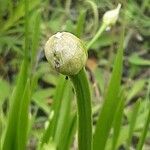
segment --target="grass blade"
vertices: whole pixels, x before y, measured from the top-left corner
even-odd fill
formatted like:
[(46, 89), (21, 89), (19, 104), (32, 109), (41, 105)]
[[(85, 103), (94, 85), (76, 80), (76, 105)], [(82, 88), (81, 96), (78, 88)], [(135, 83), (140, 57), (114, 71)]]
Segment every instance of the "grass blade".
[(64, 76), (60, 76), (58, 83), (58, 86), (57, 84), (56, 89), (54, 97), (54, 103), (52, 107), (52, 111), (54, 111), (54, 115), (52, 119), (52, 120), (49, 121), (49, 124), (44, 134), (43, 135), (42, 139), (41, 146), (43, 146), (43, 144), (48, 143), (51, 136), (53, 138), (55, 134), (55, 129), (57, 125), (57, 119), (59, 115), (59, 110), (61, 105), (61, 101), (64, 93), (65, 85), (66, 87), (66, 82)]
[(31, 61), (32, 67), (36, 64), (34, 64), (36, 60), (35, 60), (37, 52), (38, 46), (39, 46), (40, 32), (40, 24), (41, 18), (39, 17), (41, 17), (39, 13), (40, 12), (36, 12), (35, 17), (36, 17), (34, 22), (34, 26), (33, 30), (34, 28), (33, 35), (32, 40), (33, 38), (32, 42), (31, 53), (31, 57), (32, 61), (31, 59), (32, 63)]
[(23, 96), (20, 107), (19, 119), (18, 124), (18, 139), (17, 137), (18, 145), (17, 143), (18, 147), (18, 150), (24, 150), (26, 149), (27, 139), (28, 128), (29, 114), (30, 97), (31, 96), (30, 91), (30, 81), (28, 80), (26, 85), (25, 88)]
[(114, 118), (113, 129), (114, 129), (112, 143), (112, 150), (116, 150), (117, 149), (116, 145), (117, 147), (117, 144), (119, 136), (122, 123), (123, 112), (124, 108), (125, 100), (124, 95), (122, 95), (118, 97), (120, 102), (118, 107)]
[(61, 150), (70, 150), (70, 146), (73, 140), (73, 136), (76, 130), (77, 124), (77, 116), (75, 112), (71, 117), (69, 121), (66, 125), (65, 132), (65, 134), (64, 134), (62, 139), (64, 139), (64, 142), (61, 142), (62, 148), (61, 146)]
[(84, 10), (85, 11), (81, 11), (79, 16), (78, 19), (77, 25), (76, 28), (76, 35), (77, 37), (81, 37), (81, 36), (83, 33), (85, 21), (86, 11)]
[(94, 133), (93, 149), (96, 150), (100, 150), (98, 149), (104, 150), (109, 134), (112, 125), (113, 119), (116, 111), (117, 105), (118, 107), (119, 100), (117, 99), (119, 91), (120, 91), (120, 85), (122, 73), (123, 54), (123, 39), (124, 33), (121, 38), (120, 47), (117, 54), (115, 61), (112, 75), (107, 91), (102, 109), (101, 110), (98, 121), (96, 126), (95, 135)]
[(149, 106), (149, 110), (146, 122), (145, 121), (144, 127), (141, 134), (139, 142), (137, 146), (137, 150), (142, 150), (142, 148), (144, 144), (145, 139), (148, 132), (147, 132), (149, 127), (150, 121), (150, 104)]
[(65, 133), (66, 124), (67, 124), (70, 118), (71, 105), (72, 91), (71, 85), (67, 82), (66, 86), (65, 91), (62, 102), (61, 101), (61, 106), (59, 116), (57, 123), (57, 127), (55, 132), (54, 141), (56, 144), (59, 150), (60, 148), (61, 150), (62, 142), (65, 142), (63, 141), (65, 140), (62, 141), (63, 137)]
[(140, 107), (140, 101), (138, 100), (135, 105), (133, 109), (133, 110), (130, 122), (129, 127), (129, 131), (127, 141), (126, 149), (129, 150), (130, 149), (130, 145), (132, 138), (134, 129), (136, 122), (138, 111)]
[(6, 131), (4, 139), (4, 142), (2, 148), (4, 150), (9, 150), (13, 149), (17, 150), (18, 146), (17, 132), (19, 120), (19, 115), (22, 97), (27, 80), (28, 74), (28, 67), (29, 63), (28, 63), (29, 39), (28, 31), (29, 29), (28, 9), (28, 0), (26, 0), (22, 3), (24, 4), (25, 11), (25, 42), (24, 57), (23, 64), (22, 62), (21, 68), (18, 79), (16, 87), (13, 92), (10, 101), (10, 109), (9, 114)]
[(147, 132), (149, 127), (150, 121), (150, 97), (149, 98), (150, 94), (150, 79), (148, 82), (148, 90), (146, 96), (147, 103), (148, 107), (147, 107), (149, 110), (148, 109), (148, 114), (145, 122), (144, 127), (142, 132), (137, 146), (137, 150), (142, 150), (142, 148), (144, 144), (145, 139), (148, 132)]
[(10, 101), (10, 109), (8, 119), (6, 131), (3, 144), (2, 149), (5, 150), (17, 149), (16, 144), (17, 146), (17, 135), (16, 130), (18, 125), (18, 121), (19, 115), (18, 113), (20, 110), (21, 101), (25, 86), (27, 79), (27, 70), (28, 66), (26, 61), (23, 61), (19, 75), (17, 84), (12, 94)]
[(64, 92), (65, 90), (67, 81), (66, 81), (64, 76), (61, 76), (58, 84), (56, 88), (56, 92), (54, 96), (54, 103), (53, 107), (54, 105), (53, 111), (54, 109), (54, 116), (51, 123), (52, 125), (51, 132), (52, 130), (51, 134), (53, 138), (55, 135), (55, 133), (56, 129), (59, 116), (61, 104), (63, 96), (65, 92)]

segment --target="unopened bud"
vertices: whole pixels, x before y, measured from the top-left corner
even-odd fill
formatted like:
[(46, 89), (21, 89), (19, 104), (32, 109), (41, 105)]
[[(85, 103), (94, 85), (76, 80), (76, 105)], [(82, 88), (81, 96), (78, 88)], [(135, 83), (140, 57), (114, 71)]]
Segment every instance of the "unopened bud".
[(54, 35), (50, 37), (45, 46), (45, 55), (52, 68), (62, 74), (67, 75), (74, 75), (78, 73), (85, 65), (87, 58), (87, 52), (81, 40), (72, 34), (68, 32), (59, 32)]
[(116, 22), (118, 18), (120, 9), (121, 8), (121, 4), (118, 4), (117, 8), (112, 10), (107, 11), (103, 16), (103, 23), (107, 25), (108, 26), (114, 25)]

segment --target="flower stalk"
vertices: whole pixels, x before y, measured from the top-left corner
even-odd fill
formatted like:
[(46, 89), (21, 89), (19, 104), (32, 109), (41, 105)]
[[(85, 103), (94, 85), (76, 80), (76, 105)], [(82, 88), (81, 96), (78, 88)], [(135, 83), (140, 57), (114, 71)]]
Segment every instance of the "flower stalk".
[(92, 118), (91, 113), (92, 115), (91, 106), (91, 98), (89, 86), (88, 80), (86, 74), (84, 67), (77, 75), (71, 76), (70, 75), (71, 80), (73, 83), (75, 90), (77, 99), (78, 113), (78, 146), (79, 150), (92, 150)]
[(91, 102), (91, 98), (88, 80), (85, 71), (84, 67), (87, 59), (87, 51), (84, 46), (80, 39), (77, 38), (77, 37), (70, 33), (66, 32), (58, 32), (58, 33), (49, 38), (45, 46), (45, 53), (46, 57), (52, 68), (53, 69), (62, 74), (65, 75), (69, 76), (74, 86), (75, 91), (77, 100), (78, 114), (78, 149), (81, 150), (92, 150), (92, 121)]
[(118, 19), (121, 6), (121, 4), (118, 4), (117, 8), (112, 10), (110, 10), (106, 12), (105, 13), (103, 16), (102, 24), (99, 29), (95, 35), (87, 45), (87, 49), (90, 49), (91, 47), (97, 40), (106, 29), (109, 28), (116, 23)]

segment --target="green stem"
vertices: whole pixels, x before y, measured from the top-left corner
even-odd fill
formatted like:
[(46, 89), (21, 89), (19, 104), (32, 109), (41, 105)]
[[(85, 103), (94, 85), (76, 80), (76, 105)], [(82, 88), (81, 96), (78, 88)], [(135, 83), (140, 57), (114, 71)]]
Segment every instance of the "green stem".
[(100, 36), (104, 31), (106, 29), (107, 25), (103, 23), (102, 24), (99, 29), (98, 31), (88, 44), (87, 47), (88, 50)]
[(71, 76), (70, 77), (73, 83), (75, 90), (77, 99), (78, 113), (78, 149), (81, 150), (91, 150), (92, 148), (92, 125), (91, 108), (91, 97), (90, 92), (89, 85), (85, 71), (84, 67), (77, 75)]

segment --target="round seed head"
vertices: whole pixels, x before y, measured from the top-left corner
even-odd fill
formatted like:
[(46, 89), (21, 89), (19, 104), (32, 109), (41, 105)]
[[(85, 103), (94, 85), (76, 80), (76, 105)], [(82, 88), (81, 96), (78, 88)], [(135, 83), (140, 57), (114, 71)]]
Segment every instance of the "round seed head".
[(45, 48), (45, 55), (52, 68), (58, 72), (65, 75), (74, 75), (78, 73), (85, 65), (87, 58), (87, 52), (81, 40), (72, 34), (67, 32), (59, 32), (54, 35), (50, 37), (46, 43)]

